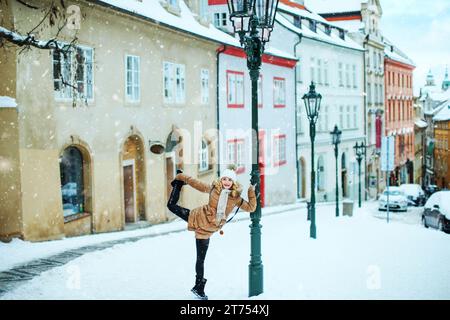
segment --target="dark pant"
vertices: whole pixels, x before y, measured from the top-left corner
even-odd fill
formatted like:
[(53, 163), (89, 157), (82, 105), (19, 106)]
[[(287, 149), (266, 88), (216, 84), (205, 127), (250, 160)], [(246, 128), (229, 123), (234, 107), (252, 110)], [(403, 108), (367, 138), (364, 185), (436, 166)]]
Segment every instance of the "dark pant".
[[(172, 190), (167, 206), (169, 210), (179, 217), (187, 222), (190, 212), (190, 210), (186, 208), (176, 205), (179, 199), (180, 193), (182, 186), (180, 183), (176, 183)], [(208, 249), (209, 243), (209, 239), (196, 239), (196, 248), (197, 252), (196, 267), (195, 266), (196, 271), (196, 275), (197, 279), (203, 279), (204, 273), (204, 262), (206, 254)]]
[(204, 262), (206, 254), (208, 249), (209, 243), (209, 239), (196, 239), (197, 258), (196, 263), (196, 275), (197, 279), (203, 279), (204, 275)]

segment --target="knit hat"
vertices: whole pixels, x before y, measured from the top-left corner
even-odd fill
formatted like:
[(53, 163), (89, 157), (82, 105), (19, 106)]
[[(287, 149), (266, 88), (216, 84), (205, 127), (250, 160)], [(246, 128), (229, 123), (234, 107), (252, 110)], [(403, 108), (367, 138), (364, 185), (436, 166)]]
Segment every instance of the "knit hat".
[(236, 181), (236, 166), (234, 165), (230, 165), (221, 173), (220, 178), (227, 177), (233, 180), (234, 181)]

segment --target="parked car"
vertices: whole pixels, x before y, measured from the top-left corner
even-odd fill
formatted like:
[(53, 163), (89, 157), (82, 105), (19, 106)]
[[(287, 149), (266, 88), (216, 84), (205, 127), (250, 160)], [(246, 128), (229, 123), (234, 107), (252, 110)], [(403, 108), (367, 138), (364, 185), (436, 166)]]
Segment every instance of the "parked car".
[(379, 200), (379, 211), (387, 210), (388, 200), (388, 194), (389, 196), (389, 210), (407, 211), (408, 204), (408, 200), (406, 196), (400, 188), (401, 187), (389, 187), (389, 193), (387, 189), (380, 195)]
[(408, 205), (420, 206), (424, 205), (426, 200), (425, 198), (425, 194), (423, 190), (419, 184), (403, 184), (400, 186), (400, 190), (402, 190), (406, 196), (408, 200)]
[(422, 216), (422, 223), (426, 228), (431, 227), (445, 232), (450, 234), (450, 191), (438, 191), (431, 195), (424, 206), (424, 210)]
[(434, 193), (438, 191), (439, 191), (439, 187), (436, 185), (429, 185), (425, 187), (425, 193), (427, 198), (428, 198)]

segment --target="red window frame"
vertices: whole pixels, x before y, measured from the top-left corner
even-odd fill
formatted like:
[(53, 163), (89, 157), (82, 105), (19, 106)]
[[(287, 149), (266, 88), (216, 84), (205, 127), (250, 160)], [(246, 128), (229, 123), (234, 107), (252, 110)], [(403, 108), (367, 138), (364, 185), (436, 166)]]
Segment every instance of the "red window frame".
[[(274, 77), (273, 80), (273, 100), (274, 108), (285, 108), (286, 106), (286, 79), (281, 77)], [(275, 82), (278, 81), (283, 81), (284, 83), (284, 91), (285, 103), (283, 104), (276, 104), (275, 101)]]
[[(273, 136), (273, 142), (272, 146), (273, 152), (273, 166), (276, 167), (281, 166), (287, 163), (286, 156), (287, 156), (286, 151), (286, 134), (278, 134)], [(281, 139), (282, 140), (284, 140), (284, 153), (285, 159), (281, 160), (279, 160), (279, 149), (276, 148), (276, 142), (278, 139), (278, 145), (280, 146)], [(278, 162), (277, 160), (278, 158)]]
[[(226, 73), (226, 99), (227, 107), (230, 108), (244, 108), (245, 102), (245, 89), (244, 80), (245, 82), (244, 72), (239, 71), (227, 70)], [(228, 100), (229, 94), (229, 75), (232, 74), (241, 75), (243, 79), (243, 89), (242, 87), (243, 93), (242, 91), (243, 103), (241, 104), (230, 104)], [(237, 95), (237, 90), (235, 91), (236, 95)]]
[[(236, 174), (240, 174), (244, 172), (245, 172), (245, 163), (243, 163), (243, 165), (239, 167), (237, 161), (237, 146), (240, 142), (242, 145), (242, 150), (246, 150), (244, 149), (245, 145), (245, 139), (240, 139), (234, 138), (236, 139), (228, 139), (227, 142), (227, 150), (226, 148), (227, 154), (227, 161), (228, 159), (228, 148), (229, 144), (234, 144), (234, 157), (233, 161), (236, 166), (238, 166), (236, 170)], [(245, 157), (244, 154), (243, 157)]]

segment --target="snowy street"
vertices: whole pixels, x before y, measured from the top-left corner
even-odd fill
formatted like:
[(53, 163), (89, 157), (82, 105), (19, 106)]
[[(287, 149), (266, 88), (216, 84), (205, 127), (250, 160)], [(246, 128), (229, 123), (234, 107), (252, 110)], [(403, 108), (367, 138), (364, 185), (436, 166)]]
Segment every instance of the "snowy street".
[[(272, 215), (262, 215), (262, 257), (264, 268), (264, 293), (256, 299), (450, 299), (450, 235), (420, 226), (420, 215), (422, 208), (409, 208), (407, 213), (391, 213), (391, 222), (386, 224), (385, 213), (376, 211), (376, 202), (366, 202), (361, 210), (356, 209), (352, 217), (335, 217), (334, 204), (317, 205), (317, 240), (309, 239), (309, 224), (306, 220), (306, 209), (302, 208)], [(186, 231), (146, 238), (135, 242), (125, 242), (112, 247), (84, 254), (64, 265), (53, 268), (1, 296), (0, 299), (193, 299), (190, 291), (194, 282), (195, 248), (194, 233)], [(248, 299), (248, 268), (250, 248), (249, 220), (240, 220), (224, 226), (224, 235), (215, 234), (211, 240), (205, 263), (205, 276), (208, 280), (205, 290), (210, 299)], [(12, 251), (5, 255), (7, 244), (0, 244), (1, 259), (15, 259)], [(77, 237), (59, 241), (59, 246), (65, 242), (72, 243), (70, 247), (76, 247)], [(27, 246), (40, 245), (24, 242), (9, 245), (16, 246), (21, 245), (24, 253)], [(163, 227), (168, 229), (183, 226), (182, 220)], [(144, 229), (135, 231), (142, 234), (149, 231)], [(84, 245), (83, 238), (79, 238), (79, 246)], [(240, 213), (238, 218), (243, 218), (247, 213)], [(2, 271), (8, 265), (2, 261)], [(103, 235), (113, 239), (113, 234)]]

